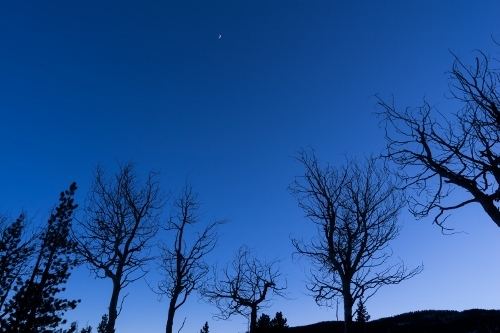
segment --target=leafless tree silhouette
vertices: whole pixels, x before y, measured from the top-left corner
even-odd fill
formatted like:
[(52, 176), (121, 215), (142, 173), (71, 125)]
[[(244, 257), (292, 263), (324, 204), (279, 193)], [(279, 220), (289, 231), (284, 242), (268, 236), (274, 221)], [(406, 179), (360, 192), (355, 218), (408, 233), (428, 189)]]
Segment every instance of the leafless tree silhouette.
[(107, 327), (107, 333), (113, 333), (116, 320), (121, 308), (118, 304), (121, 291), (131, 283), (141, 278), (147, 273), (146, 264), (155, 258), (150, 254), (151, 241), (157, 233), (159, 226), (159, 219), (164, 202), (165, 196), (160, 190), (156, 172), (150, 172), (143, 184), (134, 170), (134, 163), (130, 162), (120, 166), (120, 170), (112, 178), (108, 178), (104, 169), (100, 166), (96, 167), (91, 189), (86, 200), (83, 219), (78, 222), (80, 228), (74, 237), (79, 242), (79, 253), (84, 259), (91, 270), (100, 278), (110, 278), (113, 286), (109, 307)]
[(202, 295), (208, 298), (208, 301), (216, 306), (220, 312), (216, 317), (220, 319), (226, 319), (235, 314), (239, 314), (246, 317), (250, 316), (250, 333), (256, 333), (257, 313), (259, 309), (267, 307), (274, 296), (286, 297), (285, 290), (286, 286), (278, 286), (281, 275), (279, 271), (279, 260), (276, 259), (269, 262), (264, 262), (256, 259), (251, 249), (244, 245), (237, 252), (235, 258), (230, 265), (225, 266), (220, 275), (215, 267), (214, 272), (214, 278), (211, 284), (207, 284), (202, 290)]
[(310, 244), (305, 244), (303, 240), (291, 239), (299, 256), (307, 257), (315, 269), (310, 270), (308, 289), (315, 298), (318, 305), (333, 306), (339, 297), (343, 298), (344, 309), (345, 333), (350, 331), (353, 317), (352, 308), (355, 301), (361, 298), (368, 299), (382, 286), (399, 283), (421, 272), (422, 266), (409, 271), (402, 262), (391, 266), (388, 261), (392, 254), (388, 246), (389, 242), (398, 236), (400, 228), (397, 222), (398, 215), (405, 203), (405, 198), (391, 178), (391, 174), (373, 158), (367, 158), (365, 162), (361, 163), (353, 159), (347, 161), (347, 164), (337, 169), (331, 166), (321, 167), (313, 152), (309, 153), (302, 150), (296, 159), (305, 167), (306, 171), (304, 175), (296, 178), (289, 188), (308, 218), (318, 227), (318, 237), (312, 240)]
[(155, 292), (161, 296), (165, 295), (170, 298), (166, 328), (166, 333), (172, 333), (175, 311), (184, 304), (190, 294), (200, 287), (209, 271), (209, 266), (204, 260), (205, 256), (214, 249), (218, 240), (218, 227), (227, 220), (215, 220), (206, 226), (202, 233), (194, 233), (194, 242), (185, 242), (190, 235), (186, 235), (190, 228), (196, 227), (200, 222), (202, 217), (199, 212), (200, 204), (197, 193), (193, 192), (192, 184), (186, 184), (173, 205), (173, 211), (164, 230), (176, 232), (173, 246), (168, 246), (160, 242), (160, 256), (159, 271), (164, 277)]
[[(434, 222), (444, 230), (452, 230), (443, 224), (451, 211), (473, 203), (478, 203), (495, 224), (500, 226), (500, 213), (498, 205), (500, 198), (500, 94), (498, 90), (500, 79), (500, 69), (492, 67), (489, 57), (479, 51), (473, 66), (467, 66), (456, 56), (450, 73), (450, 85), (451, 97), (463, 106), (450, 117), (446, 117), (425, 101), (421, 107), (396, 110), (394, 102), (388, 103), (376, 95), (380, 108), (376, 114), (382, 117), (386, 129), (387, 149), (384, 155), (399, 166), (405, 187), (415, 189), (415, 195), (411, 201), (410, 211), (419, 218), (434, 214)], [(462, 189), (469, 198), (461, 199), (450, 198), (450, 194), (453, 189)]]

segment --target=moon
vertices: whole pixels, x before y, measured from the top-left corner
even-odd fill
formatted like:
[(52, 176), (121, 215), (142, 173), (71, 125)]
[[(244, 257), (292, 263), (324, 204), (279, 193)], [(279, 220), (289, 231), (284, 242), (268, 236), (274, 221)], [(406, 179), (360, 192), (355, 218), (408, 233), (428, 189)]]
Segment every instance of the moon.
[(221, 34), (220, 33), (218, 38), (220, 39), (221, 38)]

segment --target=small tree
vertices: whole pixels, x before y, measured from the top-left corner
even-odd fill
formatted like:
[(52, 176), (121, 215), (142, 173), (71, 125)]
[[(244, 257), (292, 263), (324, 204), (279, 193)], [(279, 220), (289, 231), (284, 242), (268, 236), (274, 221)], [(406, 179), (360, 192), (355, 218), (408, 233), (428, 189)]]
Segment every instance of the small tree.
[(80, 333), (92, 333), (92, 327), (89, 325), (87, 325), (87, 326), (81, 329)]
[(264, 313), (263, 312), (257, 321), (256, 326), (256, 333), (267, 333), (271, 332), (271, 320), (270, 316)]
[(209, 327), (208, 322), (206, 322), (200, 331), (200, 333), (209, 333)]
[(259, 318), (256, 325), (256, 333), (279, 333), (286, 332), (288, 328), (287, 321), (283, 316), (281, 312), (277, 312), (274, 318), (272, 320), (269, 315), (263, 313)]
[(286, 297), (284, 290), (287, 286), (279, 287), (278, 285), (280, 276), (279, 267), (279, 261), (276, 259), (270, 262), (262, 262), (255, 258), (252, 252), (248, 247), (244, 245), (237, 252), (234, 261), (222, 270), (222, 276), (220, 279), (216, 269), (214, 269), (214, 277), (213, 282), (208, 284), (202, 288), (202, 295), (218, 308), (220, 312), (216, 317), (223, 319), (227, 319), (234, 314), (239, 314), (246, 317), (250, 316), (250, 333), (256, 333), (257, 316), (258, 310), (269, 305), (270, 301), (274, 295)]
[(98, 326), (97, 329), (97, 333), (106, 333), (107, 331), (108, 319), (108, 315), (106, 314), (105, 313), (102, 317), (101, 321)]
[(287, 324), (287, 319), (283, 317), (283, 316), (282, 312), (277, 312), (275, 316), (271, 321), (272, 332), (277, 333), (282, 333), (287, 331), (289, 326)]
[(76, 244), (70, 237), (71, 225), (74, 211), (77, 207), (73, 198), (77, 183), (72, 183), (69, 190), (60, 193), (60, 204), (51, 215), (46, 226), (39, 237), (40, 243), (31, 275), (21, 284), (13, 297), (6, 306), (8, 315), (6, 322), (2, 323), (1, 331), (6, 332), (24, 332), (28, 333), (43, 332), (52, 332), (58, 325), (66, 322), (62, 317), (67, 310), (74, 309), (79, 301), (56, 298), (57, 295), (66, 289), (62, 286), (67, 282), (71, 271), (77, 263), (76, 256)]
[(358, 303), (356, 313), (356, 321), (362, 332), (366, 332), (366, 323), (370, 320), (371, 316), (369, 315), (363, 300), (362, 296), (358, 301)]

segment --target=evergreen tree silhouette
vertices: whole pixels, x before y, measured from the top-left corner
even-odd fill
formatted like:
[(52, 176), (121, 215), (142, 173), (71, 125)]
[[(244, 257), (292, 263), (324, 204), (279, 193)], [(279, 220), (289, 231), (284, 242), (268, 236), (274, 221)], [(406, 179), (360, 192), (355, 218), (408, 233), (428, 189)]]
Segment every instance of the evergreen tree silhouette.
[(288, 328), (287, 319), (283, 317), (282, 312), (277, 312), (274, 318), (271, 320), (270, 316), (266, 314), (262, 314), (258, 320), (256, 326), (256, 333), (279, 333), (286, 332)]
[(269, 315), (263, 313), (259, 318), (256, 324), (256, 332), (259, 333), (267, 333), (271, 332), (271, 320)]
[(1, 229), (0, 234), (0, 319), (1, 317), (0, 326), (6, 326), (2, 324), (3, 318), (6, 314), (3, 310), (5, 310), (5, 305), (11, 292), (15, 289), (18, 284), (22, 283), (22, 278), (28, 271), (27, 266), (34, 253), (35, 247), (34, 238), (24, 241), (23, 238), (27, 224), (25, 214), (21, 214), (18, 218), (6, 227), (4, 227), (9, 217), (1, 215), (0, 220)]
[(71, 239), (70, 234), (73, 213), (77, 206), (74, 202), (73, 196), (77, 188), (76, 183), (72, 183), (69, 190), (60, 193), (60, 204), (51, 215), (45, 228), (39, 236), (40, 244), (36, 251), (37, 255), (31, 275), (21, 284), (12, 298), (6, 305), (8, 316), (5, 323), (2, 323), (1, 331), (8, 333), (47, 333), (52, 332), (61, 324), (67, 323), (62, 317), (67, 310), (75, 308), (79, 300), (70, 300), (57, 298), (57, 294), (66, 290), (62, 286), (67, 282), (71, 270), (77, 263), (75, 252), (76, 243)]
[(101, 321), (98, 326), (97, 329), (97, 333), (106, 333), (107, 331), (108, 319), (108, 315), (106, 314), (105, 313), (102, 317)]
[(288, 330), (287, 319), (283, 317), (283, 316), (282, 312), (277, 312), (275, 316), (271, 321), (272, 332), (277, 333), (285, 332)]
[(87, 327), (81, 329), (80, 333), (92, 333), (92, 328), (91, 326), (87, 326)]
[(358, 302), (357, 311), (356, 322), (357, 322), (360, 329), (360, 332), (366, 332), (366, 323), (370, 320), (371, 316), (368, 313), (365, 305), (362, 298), (360, 298)]
[(209, 327), (208, 322), (206, 322), (200, 331), (200, 333), (209, 333)]

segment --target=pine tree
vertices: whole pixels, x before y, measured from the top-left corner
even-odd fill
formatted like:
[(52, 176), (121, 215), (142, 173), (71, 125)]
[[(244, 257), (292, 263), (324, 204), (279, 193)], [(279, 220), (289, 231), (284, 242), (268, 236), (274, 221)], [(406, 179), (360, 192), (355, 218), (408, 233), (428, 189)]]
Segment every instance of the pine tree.
[(272, 330), (271, 332), (276, 333), (286, 332), (288, 330), (287, 319), (283, 317), (283, 316), (282, 312), (277, 312), (275, 316), (276, 317), (271, 320), (271, 324)]
[(358, 301), (356, 321), (357, 322), (359, 327), (360, 327), (360, 331), (365, 332), (366, 332), (366, 323), (370, 320), (371, 316), (368, 313), (363, 301), (362, 296)]
[(80, 333), (92, 333), (92, 328), (91, 326), (87, 326), (87, 327), (81, 329)]
[(271, 332), (271, 320), (269, 315), (263, 313), (259, 318), (256, 324), (256, 332), (259, 333), (267, 333)]
[(71, 269), (77, 264), (75, 253), (76, 243), (71, 239), (70, 234), (73, 211), (78, 207), (74, 202), (73, 196), (76, 189), (76, 183), (72, 183), (68, 191), (61, 192), (59, 205), (51, 215), (45, 228), (39, 237), (40, 244), (36, 251), (37, 255), (31, 276), (22, 283), (15, 294), (6, 306), (9, 316), (1, 328), (1, 332), (46, 333), (52, 332), (56, 327), (67, 322), (62, 317), (67, 310), (74, 309), (79, 301), (56, 298), (57, 294), (66, 289), (60, 286), (65, 284), (69, 278)]
[(203, 327), (200, 331), (200, 333), (209, 333), (209, 327), (208, 322), (206, 322)]
[(102, 317), (101, 321), (98, 326), (97, 329), (97, 333), (106, 333), (107, 331), (108, 319), (108, 315), (106, 314), (105, 313)]
[[(27, 224), (25, 214), (21, 214), (15, 221), (11, 222), (8, 226), (4, 226), (9, 219), (6, 215), (0, 216), (0, 306), (0, 319), (6, 315), (4, 306), (12, 292), (22, 281), (22, 277), (27, 273), (27, 267), (35, 249), (34, 239), (23, 240)], [(0, 326), (5, 326), (5, 324), (0, 324)]]
[(274, 318), (271, 320), (270, 316), (266, 314), (262, 314), (258, 320), (256, 326), (256, 333), (279, 333), (286, 332), (288, 328), (287, 319), (282, 316), (284, 315), (280, 312), (277, 312)]

